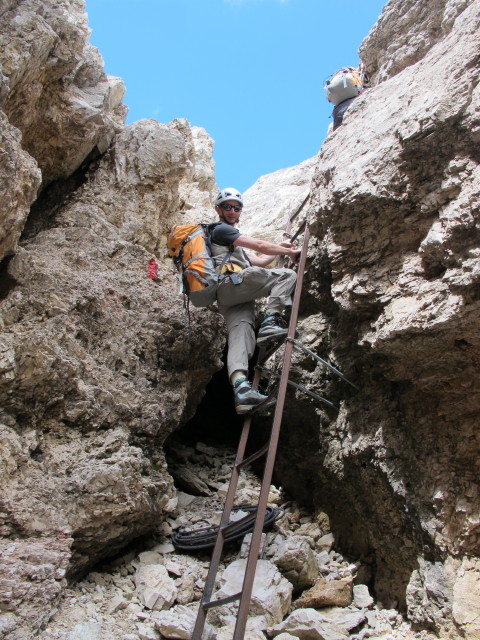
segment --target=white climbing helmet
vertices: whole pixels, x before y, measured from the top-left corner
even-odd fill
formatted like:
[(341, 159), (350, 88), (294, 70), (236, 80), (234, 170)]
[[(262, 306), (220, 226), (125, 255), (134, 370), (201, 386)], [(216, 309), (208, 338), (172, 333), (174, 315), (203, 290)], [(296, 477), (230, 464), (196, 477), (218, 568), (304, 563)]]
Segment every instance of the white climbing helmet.
[(222, 203), (229, 200), (238, 201), (243, 207), (243, 201), (241, 193), (237, 189), (233, 188), (225, 188), (220, 191), (215, 200), (215, 207), (219, 206)]

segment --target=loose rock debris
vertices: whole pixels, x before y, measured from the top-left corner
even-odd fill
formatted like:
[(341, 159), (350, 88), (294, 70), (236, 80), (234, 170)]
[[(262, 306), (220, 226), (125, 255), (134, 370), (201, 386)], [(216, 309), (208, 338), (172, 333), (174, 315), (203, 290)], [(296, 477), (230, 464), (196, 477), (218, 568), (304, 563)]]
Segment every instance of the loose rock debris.
[[(199, 442), (194, 446), (176, 445), (170, 461), (171, 472), (180, 487), (176, 512), (159, 526), (155, 537), (145, 543), (142, 550), (131, 551), (90, 573), (78, 583), (72, 584), (47, 627), (35, 640), (158, 640), (162, 638), (190, 638), (210, 561), (210, 551), (190, 554), (176, 550), (171, 541), (171, 534), (183, 527), (204, 527), (218, 525), (235, 456), (231, 450), (215, 448)], [(326, 514), (308, 514), (298, 505), (286, 499), (281, 489), (271, 486), (269, 504), (283, 509), (284, 514), (269, 532), (263, 534), (261, 557), (258, 564), (246, 634), (246, 640), (259, 640), (281, 636), (280, 640), (294, 637), (363, 640), (434, 640), (434, 636), (425, 631), (415, 632), (396, 610), (383, 609), (371, 596), (367, 585), (361, 583), (362, 563), (349, 561), (333, 549), (334, 543)], [(227, 546), (219, 571), (218, 588), (219, 597), (240, 591), (250, 534), (246, 534), (242, 544), (234, 542)], [(232, 637), (235, 624), (236, 603), (210, 610), (203, 638), (211, 640), (226, 640)], [(261, 483), (253, 473), (244, 470), (241, 474), (236, 504), (256, 505)]]

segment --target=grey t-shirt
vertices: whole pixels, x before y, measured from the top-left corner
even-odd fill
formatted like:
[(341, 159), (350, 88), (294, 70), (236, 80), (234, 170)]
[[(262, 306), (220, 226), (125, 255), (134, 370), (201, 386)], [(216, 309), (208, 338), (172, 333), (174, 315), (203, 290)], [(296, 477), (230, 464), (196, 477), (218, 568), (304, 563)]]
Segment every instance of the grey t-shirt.
[[(241, 234), (237, 228), (225, 223), (221, 223), (212, 230), (211, 239), (212, 254), (216, 265), (220, 265), (223, 259), (230, 249), (233, 243)], [(234, 247), (234, 250), (229, 261), (238, 265), (243, 269), (251, 266), (251, 263), (242, 247)]]

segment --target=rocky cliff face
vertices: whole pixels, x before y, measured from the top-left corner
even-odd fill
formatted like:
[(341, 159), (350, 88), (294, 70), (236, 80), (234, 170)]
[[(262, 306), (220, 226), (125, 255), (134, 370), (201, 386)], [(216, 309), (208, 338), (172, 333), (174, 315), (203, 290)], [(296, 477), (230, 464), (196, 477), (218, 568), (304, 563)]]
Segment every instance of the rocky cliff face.
[[(353, 102), (341, 127), (323, 143), (311, 188), (310, 219), (316, 237), (311, 250), (303, 309), (303, 341), (344, 369), (360, 387), (358, 394), (325, 376), (320, 367), (303, 372), (304, 383), (325, 390), (341, 407), (337, 414), (314, 406), (308, 398), (297, 399), (288, 412), (283, 454), (276, 470), (284, 485), (332, 514), (335, 532), (342, 545), (371, 563), (378, 599), (409, 611), (411, 620), (442, 633), (477, 638), (480, 631), (478, 612), (480, 608), (478, 431), (479, 291), (480, 188), (479, 145), (480, 2), (390, 2), (360, 51), (374, 78), (374, 87)], [(307, 368), (307, 360), (299, 359), (297, 364)]]
[[(181, 120), (168, 124), (145, 120), (124, 127), (123, 84), (105, 75), (98, 52), (90, 46), (82, 0), (6, 0), (0, 10), (0, 168), (1, 176), (0, 366), (1, 502), (0, 632), (10, 640), (28, 639), (48, 620), (65, 586), (65, 576), (75, 576), (163, 522), (175, 506), (175, 495), (162, 448), (163, 441), (192, 417), (212, 375), (219, 367), (224, 338), (217, 314), (193, 309), (191, 330), (186, 328), (174, 272), (165, 256), (165, 233), (173, 222), (209, 217), (215, 184), (211, 141), (206, 132)], [(340, 549), (362, 558), (364, 578), (387, 607), (400, 607), (418, 627), (432, 629), (443, 637), (479, 638), (480, 581), (478, 455), (479, 165), (480, 97), (478, 88), (480, 0), (391, 0), (360, 51), (375, 85), (352, 104), (341, 127), (323, 143), (318, 157), (262, 179), (246, 193), (245, 231), (257, 229), (261, 211), (264, 235), (279, 233), (285, 222), (264, 207), (272, 187), (281, 197), (280, 217), (299, 206), (310, 189), (309, 217), (313, 233), (299, 329), (306, 344), (344, 370), (360, 387), (357, 393), (298, 355), (294, 366), (304, 384), (337, 402), (339, 411), (328, 410), (306, 397), (289, 396), (277, 468), (279, 483), (316, 510), (327, 512)], [(158, 279), (146, 278), (147, 263), (154, 256), (159, 264)]]
[[(175, 429), (191, 417), (213, 372), (219, 368), (224, 339), (216, 316), (204, 311), (193, 312), (191, 330), (187, 328), (172, 266), (163, 258), (166, 231), (175, 220), (185, 219), (192, 208), (211, 210), (210, 198), (214, 183), (212, 142), (204, 131), (180, 120), (168, 125), (146, 120), (124, 127), (123, 85), (118, 79), (106, 77), (99, 53), (89, 45), (83, 1), (31, 2), (27, 0), (4, 3), (0, 16), (2, 80), (1, 89), (2, 252), (0, 317), (1, 471), (1, 511), (0, 628), (2, 637), (25, 639), (48, 619), (64, 585), (66, 572), (75, 575), (154, 527), (176, 504), (172, 480), (166, 469), (161, 443)], [(154, 255), (160, 260), (157, 280), (147, 279), (147, 264)]]

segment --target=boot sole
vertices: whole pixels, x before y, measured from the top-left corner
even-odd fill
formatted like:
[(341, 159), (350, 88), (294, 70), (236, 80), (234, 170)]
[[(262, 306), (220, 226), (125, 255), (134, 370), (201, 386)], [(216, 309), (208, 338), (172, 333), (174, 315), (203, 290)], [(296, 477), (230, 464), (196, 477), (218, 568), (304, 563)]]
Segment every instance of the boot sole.
[(276, 402), (276, 397), (272, 398), (268, 398), (260, 403), (256, 405), (239, 405), (235, 407), (236, 411), (238, 415), (252, 414), (257, 412), (272, 407)]
[(284, 339), (287, 335), (288, 334), (288, 330), (287, 329), (284, 333), (280, 333), (259, 337), (258, 337), (256, 341), (258, 345), (262, 345), (271, 342)]

